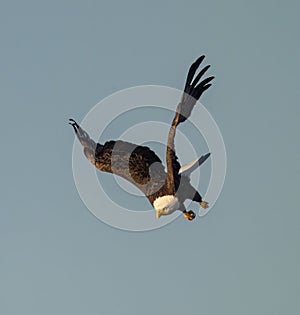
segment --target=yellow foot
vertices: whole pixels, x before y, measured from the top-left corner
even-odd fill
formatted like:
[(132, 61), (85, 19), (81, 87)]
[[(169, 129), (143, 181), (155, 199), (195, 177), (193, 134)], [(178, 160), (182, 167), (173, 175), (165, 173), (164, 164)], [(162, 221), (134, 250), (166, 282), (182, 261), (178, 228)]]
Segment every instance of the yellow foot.
[(208, 202), (204, 201), (201, 201), (200, 204), (201, 207), (205, 209), (207, 209), (209, 207)]
[(196, 215), (195, 214), (191, 209), (190, 211), (186, 212), (183, 213), (184, 217), (189, 220), (190, 220), (190, 221), (194, 219)]

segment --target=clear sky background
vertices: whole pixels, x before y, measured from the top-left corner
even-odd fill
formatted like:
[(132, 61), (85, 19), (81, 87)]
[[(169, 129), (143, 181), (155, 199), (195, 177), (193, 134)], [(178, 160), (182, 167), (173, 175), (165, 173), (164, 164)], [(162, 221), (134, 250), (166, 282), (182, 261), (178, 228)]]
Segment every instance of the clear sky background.
[[(299, 156), (299, 75), (300, 69), (299, 16), (300, 4), (296, 1), (108, 1), (0, 1), (0, 87), (1, 121), (0, 128), (1, 148), (0, 277), (0, 313), (4, 315), (101, 314), (279, 314), (299, 314), (299, 262)], [(160, 84), (182, 89), (189, 64), (202, 53), (206, 54), (216, 78), (213, 87), (202, 99), (221, 129), (227, 149), (228, 167), (224, 189), (216, 205), (208, 215), (191, 223), (181, 218), (158, 231), (142, 233), (125, 232), (107, 226), (90, 213), (79, 198), (72, 176), (71, 158), (74, 136), (66, 121), (71, 115), (81, 120), (88, 110), (103, 98), (118, 90), (142, 84)]]

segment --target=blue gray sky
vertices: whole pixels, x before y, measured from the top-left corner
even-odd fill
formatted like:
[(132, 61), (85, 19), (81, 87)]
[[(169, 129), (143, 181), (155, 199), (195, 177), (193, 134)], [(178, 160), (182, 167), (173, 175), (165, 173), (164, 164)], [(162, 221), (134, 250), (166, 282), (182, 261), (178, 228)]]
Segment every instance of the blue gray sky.
[[(66, 314), (207, 314), (295, 314), (299, 313), (299, 188), (299, 70), (299, 3), (295, 1), (127, 1), (2, 1), (0, 5), (0, 24), (1, 46), (0, 60), (1, 144), (0, 280), (0, 313), (5, 315)], [(206, 54), (216, 80), (202, 100), (219, 125), (227, 148), (228, 166), (224, 189), (216, 205), (208, 215), (191, 223), (181, 218), (158, 231), (142, 233), (124, 232), (105, 225), (89, 212), (80, 199), (73, 181), (71, 159), (74, 136), (66, 121), (70, 116), (81, 120), (89, 109), (106, 96), (121, 89), (143, 84), (165, 85), (181, 89), (190, 63), (202, 53)]]

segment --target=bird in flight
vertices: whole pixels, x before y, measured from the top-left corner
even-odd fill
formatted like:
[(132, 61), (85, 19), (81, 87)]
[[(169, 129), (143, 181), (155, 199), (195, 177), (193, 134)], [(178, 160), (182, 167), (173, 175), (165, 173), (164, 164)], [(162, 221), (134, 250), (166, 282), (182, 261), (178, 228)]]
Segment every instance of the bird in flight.
[(132, 143), (119, 140), (114, 141), (112, 140), (102, 144), (97, 143), (91, 139), (86, 131), (84, 131), (74, 119), (69, 119), (69, 123), (74, 129), (75, 133), (83, 148), (84, 153), (87, 159), (100, 171), (112, 173), (122, 177), (130, 182), (143, 192), (148, 199), (155, 210), (157, 219), (162, 216), (171, 214), (177, 210), (181, 211), (186, 219), (191, 221), (195, 218), (195, 214), (192, 210), (187, 211), (184, 205), (184, 200), (189, 199), (198, 203), (202, 208), (208, 208), (208, 202), (204, 201), (199, 192), (190, 184), (190, 175), (195, 169), (206, 161), (210, 154), (209, 152), (184, 166), (181, 166), (175, 152), (174, 140), (177, 126), (190, 117), (193, 108), (203, 93), (211, 86), (210, 82), (214, 79), (213, 75), (202, 80), (202, 78), (211, 65), (205, 66), (196, 76), (196, 72), (206, 56), (201, 56), (193, 63), (189, 69), (184, 90), (176, 110), (175, 116), (170, 127), (166, 152), (166, 160), (167, 172), (160, 159), (149, 147), (137, 145)]

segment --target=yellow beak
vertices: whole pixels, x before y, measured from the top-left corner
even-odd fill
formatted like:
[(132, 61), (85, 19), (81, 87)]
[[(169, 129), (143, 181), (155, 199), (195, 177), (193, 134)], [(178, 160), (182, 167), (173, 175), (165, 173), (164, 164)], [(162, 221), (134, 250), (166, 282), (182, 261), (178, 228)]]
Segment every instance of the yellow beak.
[(157, 210), (156, 211), (156, 217), (158, 220), (161, 216), (161, 212)]

